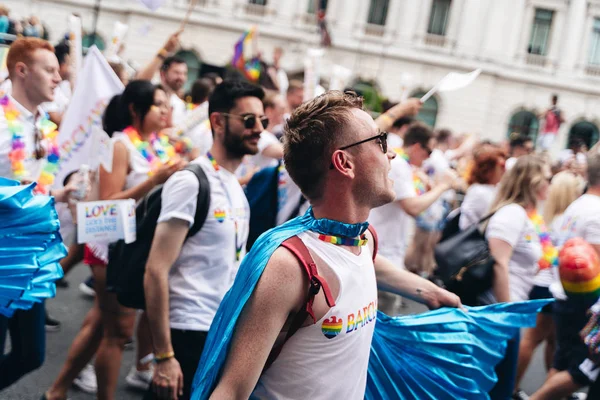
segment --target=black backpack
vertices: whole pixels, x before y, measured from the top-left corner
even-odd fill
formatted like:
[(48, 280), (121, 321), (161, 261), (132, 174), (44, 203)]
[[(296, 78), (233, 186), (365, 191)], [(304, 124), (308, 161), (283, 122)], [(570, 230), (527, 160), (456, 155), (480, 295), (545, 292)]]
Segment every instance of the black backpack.
[[(107, 290), (116, 293), (118, 301), (123, 306), (138, 309), (145, 309), (144, 282), (145, 269), (161, 208), (162, 185), (156, 187), (143, 198), (136, 208), (136, 241), (126, 244), (122, 239), (109, 246), (109, 260), (107, 268)], [(186, 239), (196, 234), (202, 227), (207, 217), (210, 203), (210, 185), (207, 177), (201, 166), (197, 164), (190, 164), (183, 169), (193, 172), (197, 177), (199, 184), (199, 189), (194, 222), (187, 235)]]

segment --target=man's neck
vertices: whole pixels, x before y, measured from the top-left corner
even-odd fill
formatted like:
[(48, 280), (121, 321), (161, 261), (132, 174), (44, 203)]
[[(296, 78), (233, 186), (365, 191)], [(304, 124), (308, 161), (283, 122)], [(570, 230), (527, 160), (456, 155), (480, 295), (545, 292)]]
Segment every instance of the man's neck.
[(15, 101), (16, 101), (22, 106), (33, 114), (37, 114), (37, 108), (41, 103), (31, 100), (27, 95), (24, 89), (21, 85), (16, 82), (13, 82), (11, 95)]
[(338, 189), (329, 194), (329, 196), (325, 195), (323, 199), (315, 201), (311, 201), (314, 216), (318, 219), (325, 218), (349, 224), (363, 223), (367, 221), (370, 211), (369, 207), (358, 205), (348, 194), (348, 192), (342, 189)]
[(600, 186), (592, 186), (594, 187), (589, 187), (586, 193), (587, 194), (588, 194), (600, 197)]
[(210, 152), (213, 157), (219, 166), (223, 168), (232, 173), (236, 173), (235, 172), (241, 163), (242, 158), (238, 157), (234, 157), (230, 156), (222, 146), (215, 142), (211, 148)]

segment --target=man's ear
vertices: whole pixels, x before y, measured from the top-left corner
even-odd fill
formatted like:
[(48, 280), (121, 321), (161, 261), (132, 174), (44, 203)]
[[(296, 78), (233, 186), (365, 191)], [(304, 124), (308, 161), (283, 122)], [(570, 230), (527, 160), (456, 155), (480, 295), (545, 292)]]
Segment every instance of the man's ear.
[(15, 76), (25, 79), (28, 75), (29, 71), (29, 67), (23, 62), (17, 62), (14, 68), (15, 74)]
[(331, 165), (333, 170), (337, 170), (341, 174), (350, 178), (354, 178), (355, 174), (355, 164), (349, 155), (345, 152), (341, 150), (335, 150), (331, 157)]
[(212, 129), (213, 130), (215, 134), (225, 132), (224, 119), (221, 113), (217, 112), (214, 112), (210, 114), (209, 118)]

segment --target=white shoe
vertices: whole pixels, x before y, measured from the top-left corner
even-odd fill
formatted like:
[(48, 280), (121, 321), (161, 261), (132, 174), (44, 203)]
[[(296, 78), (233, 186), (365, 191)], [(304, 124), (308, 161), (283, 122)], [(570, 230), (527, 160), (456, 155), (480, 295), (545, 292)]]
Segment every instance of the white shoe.
[(89, 297), (95, 297), (96, 293), (95, 293), (94, 289), (89, 286), (84, 282), (82, 282), (79, 286), (79, 290), (85, 295)]
[(582, 392), (577, 392), (572, 394), (568, 397), (566, 398), (569, 400), (586, 400), (587, 398), (587, 394)]
[(138, 371), (134, 365), (128, 374), (126, 378), (126, 382), (130, 387), (142, 390), (148, 390), (152, 381), (153, 374), (153, 370), (152, 366), (149, 370), (142, 371)]
[(91, 394), (97, 394), (97, 381), (96, 377), (95, 370), (92, 364), (87, 364), (85, 368), (81, 371), (77, 378), (73, 381), (73, 385), (85, 392)]

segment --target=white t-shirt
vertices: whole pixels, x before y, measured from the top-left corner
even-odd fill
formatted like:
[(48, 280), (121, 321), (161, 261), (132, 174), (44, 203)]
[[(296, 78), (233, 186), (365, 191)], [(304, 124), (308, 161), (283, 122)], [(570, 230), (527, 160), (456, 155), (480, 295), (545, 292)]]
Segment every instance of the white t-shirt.
[(254, 155), (249, 155), (245, 156), (242, 162), (236, 171), (236, 176), (241, 177), (245, 176), (249, 171), (251, 169), (256, 168), (261, 169), (269, 167), (273, 167), (278, 164), (278, 160), (265, 156), (262, 154), (267, 148), (273, 144), (279, 143), (279, 141), (275, 135), (265, 130), (261, 134), (258, 144), (258, 153)]
[(555, 233), (557, 246), (562, 247), (567, 240), (576, 237), (580, 237), (592, 245), (600, 245), (600, 197), (588, 194), (584, 194), (576, 200), (566, 209), (562, 223), (558, 232)]
[(468, 189), (460, 208), (461, 214), (459, 221), (459, 226), (462, 231), (476, 223), (486, 216), (496, 195), (496, 188), (494, 185), (473, 183)]
[(391, 161), (390, 179), (394, 182), (395, 199), (396, 201), (371, 210), (368, 221), (377, 230), (379, 239), (379, 253), (388, 258), (397, 266), (403, 268), (406, 249), (408, 245), (409, 234), (414, 223), (414, 219), (402, 209), (398, 201), (417, 196), (413, 183), (413, 174), (412, 167), (403, 158), (397, 157)]
[(434, 174), (439, 174), (449, 169), (450, 168), (450, 164), (444, 152), (438, 149), (434, 149), (431, 154), (429, 158), (423, 162), (423, 170), (426, 171), (432, 170)]
[(510, 170), (515, 164), (517, 160), (517, 158), (515, 157), (511, 157), (507, 159), (505, 163), (505, 167), (506, 171)]
[(511, 301), (524, 301), (529, 299), (529, 293), (534, 284), (534, 278), (538, 270), (538, 262), (542, 254), (542, 250), (539, 237), (532, 222), (530, 221), (524, 208), (517, 204), (510, 204), (499, 209), (491, 218), (486, 231), (487, 240), (493, 238), (502, 240), (510, 244), (513, 250), (509, 263), (509, 286)]
[(399, 150), (403, 148), (403, 139), (397, 134), (389, 132), (387, 138), (388, 148), (394, 150), (397, 154)]
[[(186, 240), (177, 259), (169, 273), (169, 311), (170, 327), (177, 329), (199, 331), (208, 331), (221, 301), (233, 282), (240, 264), (236, 257), (236, 248), (241, 249), (240, 260), (243, 257), (249, 230), (249, 206), (243, 191), (235, 175), (221, 167), (217, 172), (205, 156), (201, 156), (192, 162), (201, 165), (208, 178), (210, 185), (210, 205), (206, 221), (199, 232)], [(196, 176), (190, 171), (181, 171), (174, 174), (165, 184), (162, 191), (161, 213), (158, 219), (158, 223), (176, 219), (187, 221), (191, 228), (195, 216), (199, 186)]]
[(170, 104), (172, 108), (172, 115), (171, 122), (173, 126), (178, 126), (184, 122), (186, 117), (187, 111), (185, 102), (178, 96), (174, 92), (170, 97)]
[[(556, 281), (560, 286), (560, 279), (557, 267), (551, 267), (551, 268), (540, 270), (537, 274), (534, 281), (536, 286), (545, 287), (550, 287)], [(557, 237), (557, 233), (559, 232), (564, 220), (564, 214), (556, 216), (548, 227), (551, 240), (553, 245), (556, 246), (558, 238)]]
[[(176, 130), (182, 133), (191, 140), (194, 148), (199, 148), (202, 154), (209, 150), (212, 145), (212, 135), (208, 118), (208, 102), (206, 101), (191, 110), (186, 109), (185, 117), (181, 123), (175, 125)], [(206, 147), (207, 142), (210, 142), (210, 146)]]
[[(9, 94), (9, 100), (18, 112), (18, 121), (21, 125), (22, 133), (26, 156), (24, 162), (25, 175), (22, 179), (36, 181), (38, 178), (47, 161), (45, 157), (39, 160), (35, 159), (35, 138), (34, 133), (35, 125), (40, 123), (45, 112), (38, 106), (37, 115), (35, 115), (25, 108), (13, 98)], [(10, 160), (9, 159), (9, 154), (12, 150), (12, 135), (8, 129), (8, 123), (4, 114), (4, 108), (0, 107), (0, 177), (15, 179)], [(41, 144), (46, 144), (43, 140)]]

